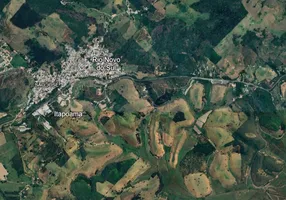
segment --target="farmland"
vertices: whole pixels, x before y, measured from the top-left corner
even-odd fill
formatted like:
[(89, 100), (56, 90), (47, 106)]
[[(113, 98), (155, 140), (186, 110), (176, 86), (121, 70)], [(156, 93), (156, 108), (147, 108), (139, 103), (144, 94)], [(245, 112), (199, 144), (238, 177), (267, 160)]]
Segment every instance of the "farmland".
[(285, 184), (286, 140), (286, 27), (286, 5), (284, 0), (179, 0), (81, 0), (75, 1), (61, 0), (1, 0), (0, 5), (0, 200), (59, 200), (91, 200), (96, 199), (135, 200), (192, 200), (196, 199), (213, 200), (231, 199), (248, 200), (286, 200)]

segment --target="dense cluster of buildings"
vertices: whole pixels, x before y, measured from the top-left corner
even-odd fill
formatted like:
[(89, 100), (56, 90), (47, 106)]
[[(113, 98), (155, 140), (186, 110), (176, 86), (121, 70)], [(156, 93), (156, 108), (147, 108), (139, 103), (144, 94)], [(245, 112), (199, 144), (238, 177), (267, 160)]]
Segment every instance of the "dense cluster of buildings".
[(96, 77), (102, 85), (102, 81), (115, 78), (120, 76), (124, 74), (121, 70), (121, 68), (119, 64), (120, 58), (113, 58), (113, 54), (111, 53), (101, 45), (103, 39), (94, 39), (92, 43), (85, 48), (80, 47), (78, 50), (76, 50), (68, 46), (66, 46), (68, 57), (65, 61), (63, 61), (61, 66), (62, 68), (61, 72), (50, 74), (49, 70), (40, 69), (36, 72), (32, 74), (35, 80), (35, 86), (33, 90), (33, 97), (30, 103), (32, 104), (36, 104), (42, 100), (56, 88), (62, 89), (69, 84), (72, 87), (74, 83), (81, 79), (88, 77)]
[(9, 69), (10, 67), (10, 63), (12, 59), (12, 58), (11, 54), (9, 50), (7, 50), (8, 46), (5, 42), (0, 39), (0, 72), (3, 72)]

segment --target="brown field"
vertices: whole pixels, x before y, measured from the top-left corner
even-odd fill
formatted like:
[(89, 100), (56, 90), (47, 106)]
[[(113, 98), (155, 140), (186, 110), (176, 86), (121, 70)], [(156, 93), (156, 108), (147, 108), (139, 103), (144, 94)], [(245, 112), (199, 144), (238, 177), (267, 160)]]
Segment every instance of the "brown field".
[(115, 115), (115, 112), (114, 111), (106, 110), (101, 112), (99, 118), (98, 116), (99, 120), (103, 117), (107, 117), (110, 118)]
[(211, 194), (212, 193), (212, 189), (210, 183), (210, 182), (206, 175), (202, 173), (196, 173), (194, 174), (190, 174), (184, 177), (184, 181), (189, 191), (194, 197), (199, 198), (205, 197)]
[(79, 102), (76, 100), (72, 100), (71, 105), (70, 103), (70, 108), (71, 112), (83, 112), (83, 105)]
[(53, 197), (62, 198), (67, 196), (71, 196), (70, 189), (66, 186), (71, 184), (71, 182), (78, 176), (76, 175), (82, 174), (89, 178), (95, 175), (96, 172), (104, 167), (107, 162), (112, 160), (118, 157), (122, 154), (122, 150), (119, 146), (115, 145), (107, 144), (102, 144), (91, 147), (95, 153), (96, 151), (98, 155), (94, 154), (95, 155), (87, 155), (87, 159), (84, 161), (78, 160), (76, 156), (71, 157), (66, 164), (66, 168), (60, 172), (61, 174), (60, 179), (58, 185), (54, 186), (50, 189), (50, 192)]
[(286, 98), (286, 83), (285, 81), (282, 85), (281, 83), (281, 93), (283, 98)]
[(240, 179), (241, 177), (242, 161), (241, 154), (237, 153), (231, 153), (230, 156), (229, 160), (231, 161), (229, 163), (231, 171), (235, 176), (236, 178)]
[(160, 21), (165, 18), (166, 13), (165, 6), (167, 4), (163, 1), (158, 1), (153, 5), (156, 9), (156, 10), (153, 15), (152, 15), (150, 19), (153, 21), (159, 22)]
[(173, 137), (167, 133), (163, 133), (163, 142), (165, 146), (171, 147), (172, 146), (174, 141), (174, 137)]
[(55, 50), (56, 50), (57, 46), (54, 41), (53, 38), (50, 37), (46, 35), (44, 35), (46, 36), (42, 35), (36, 38), (38, 39), (36, 39), (39, 43), (42, 46), (52, 51)]
[(160, 186), (160, 181), (157, 175), (153, 178), (148, 179), (150, 180), (145, 180), (137, 183), (131, 187), (124, 189), (121, 196), (125, 196), (126, 193), (129, 194), (131, 199), (140, 194), (140, 197), (143, 199), (155, 199), (156, 197), (156, 193), (158, 190)]
[(97, 182), (96, 185), (96, 191), (106, 197), (114, 197), (117, 195), (112, 191), (112, 187), (115, 186), (111, 183), (107, 181), (106, 181), (102, 183), (101, 182)]
[(80, 136), (90, 136), (99, 133), (100, 131), (96, 125), (95, 123), (84, 121), (80, 119), (76, 118), (64, 117), (66, 118), (61, 118), (57, 123), (58, 126), (62, 135), (66, 135), (67, 131), (71, 130), (72, 131), (76, 134)]
[(149, 133), (150, 141), (149, 143), (151, 151), (153, 154), (160, 158), (161, 157), (165, 154), (164, 145), (162, 143), (161, 136), (159, 132), (158, 131), (159, 127), (159, 123), (158, 118), (159, 116), (154, 115), (151, 117), (151, 121), (149, 125)]
[(257, 137), (256, 134), (252, 133), (245, 133), (246, 137), (251, 138), (252, 139)]
[(124, 0), (114, 0), (114, 5), (122, 5), (123, 1)]
[(2, 163), (0, 163), (0, 181), (5, 181), (6, 179), (6, 177), (8, 174), (7, 170), (5, 169)]
[(92, 35), (96, 33), (97, 28), (95, 24), (91, 24), (88, 28), (89, 32), (88, 31), (88, 35)]
[(154, 108), (148, 101), (144, 99), (140, 99), (139, 93), (138, 93), (132, 80), (128, 79), (122, 79), (120, 80), (109, 87), (110, 90), (115, 90), (130, 103), (126, 105), (125, 105), (123, 109), (124, 111), (129, 112), (135, 111), (137, 112), (141, 112), (145, 114), (146, 114), (152, 111)]
[(212, 87), (211, 94), (211, 98), (210, 102), (214, 104), (219, 103), (223, 100), (226, 93), (228, 87), (223, 85), (213, 85)]
[(242, 112), (234, 112), (228, 107), (225, 107), (214, 110), (211, 114), (210, 114), (206, 123), (205, 126), (213, 127), (213, 126), (217, 127), (230, 128), (231, 130), (235, 130), (239, 128), (247, 119), (247, 116)]
[[(216, 152), (213, 160), (210, 166), (209, 172), (212, 177), (214, 180), (218, 180), (222, 185), (225, 188), (229, 188), (236, 184), (237, 182), (233, 174), (231, 173), (229, 163), (230, 163), (229, 160), (230, 159), (228, 154), (224, 152), (219, 151), (217, 152)], [(235, 170), (237, 173), (239, 169), (237, 168)], [(236, 160), (235, 163), (237, 163)]]
[(247, 119), (247, 116), (242, 112), (234, 112), (228, 107), (224, 107), (226, 108), (222, 108), (214, 110), (209, 116), (206, 123), (204, 125), (205, 131), (206, 129), (207, 136), (215, 145), (215, 146), (218, 150), (228, 143), (232, 141), (233, 141), (232, 133), (238, 129)]
[(0, 119), (8, 115), (6, 114), (8, 113), (0, 112), (0, 113)]
[(6, 144), (6, 140), (5, 135), (3, 132), (0, 132), (0, 147), (5, 144)]
[(203, 107), (203, 98), (205, 94), (204, 91), (204, 85), (203, 85), (199, 83), (195, 83), (191, 88), (189, 92), (190, 99), (192, 104), (193, 104), (195, 109), (201, 110)]
[(112, 134), (113, 135), (119, 135), (124, 139), (131, 145), (136, 147), (140, 145), (138, 140), (137, 139), (136, 134), (136, 130), (140, 123), (140, 120), (136, 118), (136, 116), (130, 113), (125, 113), (125, 115), (123, 117), (118, 115), (115, 115), (107, 121), (104, 125), (104, 126), (108, 133)]
[(177, 135), (175, 138), (174, 144), (172, 145), (171, 150), (170, 158), (169, 163), (172, 168), (176, 168), (177, 164), (178, 164), (178, 160), (179, 154), (188, 136), (188, 134), (186, 130), (182, 129), (180, 132), (180, 135)]
[[(170, 164), (175, 167), (177, 164), (177, 155), (182, 147), (184, 143), (184, 139), (180, 139), (184, 132), (181, 128), (188, 127), (193, 124), (195, 119), (187, 103), (184, 99), (178, 99), (163, 106), (157, 108), (157, 112), (153, 113), (149, 125), (149, 134), (150, 140), (149, 145), (150, 143), (151, 152), (158, 157), (162, 157), (165, 153), (164, 148), (164, 144), (167, 146), (172, 146), (173, 151), (172, 158)], [(183, 112), (186, 120), (177, 122), (170, 120), (178, 112)], [(165, 131), (159, 130), (159, 126), (164, 127)], [(168, 115), (170, 118), (166, 119), (165, 115)]]
[(151, 167), (149, 163), (146, 162), (140, 158), (130, 167), (130, 168), (124, 176), (116, 183), (112, 189), (113, 191), (120, 192), (127, 186), (127, 184), (131, 182), (132, 183), (138, 177), (141, 175)]
[(124, 105), (123, 110), (127, 112), (134, 112), (132, 111), (140, 112), (146, 114), (151, 112), (154, 108), (147, 100), (143, 99), (139, 99), (136, 101), (131, 101), (130, 104)]

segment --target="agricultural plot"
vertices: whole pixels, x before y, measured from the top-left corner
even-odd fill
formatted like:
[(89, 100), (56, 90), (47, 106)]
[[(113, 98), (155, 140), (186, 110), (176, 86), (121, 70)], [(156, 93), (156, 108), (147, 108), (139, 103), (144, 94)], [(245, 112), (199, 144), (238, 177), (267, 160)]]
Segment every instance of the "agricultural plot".
[(201, 83), (198, 83), (194, 84), (191, 88), (189, 92), (190, 99), (192, 103), (193, 104), (195, 109), (201, 110), (203, 107), (203, 98), (205, 94), (204, 93), (204, 85), (200, 84)]
[[(0, 200), (30, 199), (35, 200), (70, 199), (85, 200), (102, 199), (129, 200), (133, 199), (160, 200), (202, 199), (209, 200), (233, 199), (246, 200), (276, 200), (285, 199), (286, 123), (285, 47), (286, 43), (285, 2), (281, 0), (254, 1), (242, 0), (84, 0), (73, 1), (63, 0), (1, 0), (0, 6), (0, 74)], [(121, 59), (113, 66), (118, 67), (116, 72), (99, 70), (97, 60), (103, 56)], [(75, 117), (60, 116), (55, 113), (80, 114)], [(105, 57), (103, 65), (112, 65)], [(42, 100), (33, 101), (36, 95)]]
[[(229, 188), (236, 184), (238, 179), (239, 181), (241, 177), (241, 157), (239, 154), (233, 153), (217, 152), (214, 157), (209, 170), (211, 175), (214, 180), (218, 180), (224, 188)], [(237, 175), (237, 179), (236, 178)]]
[[(163, 106), (159, 107), (157, 113), (154, 113), (152, 117), (151, 117), (149, 130), (150, 142), (151, 150), (153, 154), (159, 157), (161, 157), (165, 154), (163, 141), (168, 146), (172, 146), (170, 162), (171, 166), (176, 167), (178, 160), (178, 155), (183, 144), (187, 137), (187, 133), (183, 128), (191, 126), (194, 122), (194, 117), (191, 111), (189, 106), (186, 101), (182, 99), (179, 99)], [(181, 113), (183, 118), (177, 121), (171, 120), (177, 115), (181, 115), (177, 113)], [(164, 127), (163, 131), (159, 130), (159, 126)]]
[(213, 104), (221, 103), (221, 100), (222, 102), (224, 98), (227, 91), (228, 87), (223, 85), (213, 85), (212, 88), (211, 93), (211, 97), (210, 102)]
[(222, 108), (215, 110), (209, 115), (208, 119), (204, 125), (204, 127), (206, 131), (207, 136), (212, 142), (217, 149), (219, 149), (223, 147), (227, 144), (233, 141), (234, 139), (232, 136), (233, 132), (237, 130), (247, 119), (247, 116), (242, 112), (237, 113), (232, 111), (231, 109), (226, 107), (227, 108)]
[(201, 173), (197, 173), (195, 174), (191, 174), (187, 175), (184, 179), (186, 185), (188, 189), (192, 194), (194, 197), (199, 198), (205, 197), (211, 194), (212, 190), (209, 179), (208, 179), (206, 175)]

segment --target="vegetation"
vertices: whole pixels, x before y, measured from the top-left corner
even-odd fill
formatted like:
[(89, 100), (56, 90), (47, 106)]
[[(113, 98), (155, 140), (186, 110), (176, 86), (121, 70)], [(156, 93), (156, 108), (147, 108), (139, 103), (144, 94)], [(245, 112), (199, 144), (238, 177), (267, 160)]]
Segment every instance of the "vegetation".
[(280, 117), (275, 114), (264, 114), (260, 116), (259, 121), (260, 125), (264, 127), (269, 130), (274, 131), (278, 131), (280, 130), (282, 125), (282, 121), (281, 121)]
[[(0, 200), (36, 199), (77, 199), (81, 200), (104, 199), (201, 199), (210, 200), (233, 199), (286, 199), (285, 184), (286, 140), (285, 136), (286, 120), (286, 99), (285, 54), (286, 50), (285, 1), (277, 0), (266, 1), (214, 0), (64, 0), (1, 0), (0, 8), (0, 179)], [(102, 56), (120, 57), (119, 72), (101, 72), (90, 74), (99, 63), (88, 65), (93, 58)], [(58, 117), (55, 112), (80, 114), (75, 117)], [(36, 97), (44, 99), (34, 104)], [(96, 40), (102, 41), (97, 47)], [(56, 89), (59, 83), (63, 86)]]

